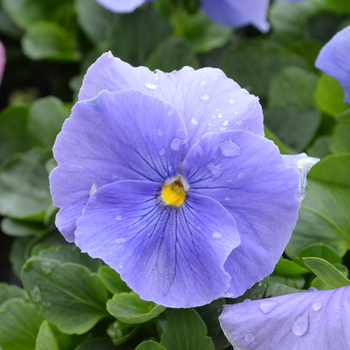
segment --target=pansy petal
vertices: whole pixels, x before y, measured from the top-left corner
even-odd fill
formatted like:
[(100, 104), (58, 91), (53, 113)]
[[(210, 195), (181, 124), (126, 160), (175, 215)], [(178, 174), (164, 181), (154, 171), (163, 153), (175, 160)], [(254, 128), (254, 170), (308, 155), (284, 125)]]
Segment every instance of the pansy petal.
[(2, 78), (5, 66), (6, 60), (5, 50), (3, 45), (0, 41), (0, 85), (2, 81)]
[(350, 51), (350, 26), (349, 26), (339, 32), (322, 48), (316, 60), (315, 65), (317, 68), (330, 75), (337, 79), (343, 87), (345, 94), (345, 102), (350, 103), (350, 77), (349, 73), (350, 69), (350, 63), (349, 59)]
[(211, 197), (221, 203), (236, 220), (238, 230), (241, 236), (241, 244), (231, 254), (225, 264), (225, 268), (230, 274), (232, 278), (230, 291), (234, 297), (241, 295), (255, 283), (271, 273), (282, 253), (289, 239), (296, 222), (300, 203), (299, 199), (300, 177), (298, 170), (287, 165), (279, 153), (278, 148), (270, 141), (258, 135), (240, 131), (226, 131), (224, 132), (207, 134), (194, 146), (190, 150), (182, 166), (182, 173), (187, 180), (193, 192)]
[(97, 0), (97, 2), (101, 4), (101, 5), (114, 12), (121, 13), (126, 13), (134, 11), (137, 7), (141, 6), (144, 3), (148, 1), (146, 0), (126, 0), (128, 1), (122, 0)]
[(218, 132), (222, 130), (223, 123), (227, 123), (226, 130), (244, 130), (264, 136), (262, 110), (258, 99), (249, 93), (232, 80), (226, 77), (220, 69), (210, 68), (204, 68), (197, 70), (187, 67), (171, 73), (165, 73), (161, 71), (152, 72), (146, 67), (135, 68), (115, 57), (110, 53), (106, 53), (99, 58), (89, 69), (86, 74), (79, 95), (79, 100), (92, 98), (104, 89), (111, 91), (118, 91), (132, 88), (159, 98), (171, 104), (177, 109), (184, 120), (188, 131), (188, 141), (190, 146), (196, 142), (207, 132)]
[(236, 349), (253, 350), (267, 350), (271, 349), (286, 350), (313, 350), (317, 349), (337, 350), (350, 348), (350, 286), (337, 289), (322, 291), (297, 293), (261, 300), (257, 300), (238, 304), (225, 306), (224, 311), (220, 318), (221, 325), (227, 337)]
[(54, 154), (59, 166), (50, 173), (51, 191), (55, 205), (61, 208), (57, 216), (56, 223), (61, 232), (69, 242), (74, 240), (75, 221), (81, 215), (86, 203), (91, 195), (100, 187), (112, 182), (128, 179), (156, 181), (162, 181), (177, 174), (177, 168), (187, 150), (187, 134), (185, 126), (181, 118), (173, 107), (162, 101), (134, 90), (112, 93), (105, 91), (101, 92), (95, 99), (79, 102), (73, 108), (71, 117), (65, 121), (62, 131), (58, 136), (54, 148)]
[(169, 307), (192, 307), (206, 304), (224, 295), (228, 288), (230, 278), (223, 268), (223, 264), (230, 253), (240, 242), (234, 219), (219, 203), (210, 198), (190, 193), (182, 206), (165, 205), (159, 196), (160, 186), (155, 183), (143, 181), (120, 181), (100, 188), (89, 201), (84, 214), (77, 222), (76, 243), (84, 252), (88, 252), (90, 256), (100, 258), (121, 274), (122, 279), (145, 300), (150, 300)]
[(209, 0), (202, 0), (202, 4), (203, 8), (210, 17), (217, 22), (223, 25), (237, 27), (241, 27), (250, 24), (254, 26), (262, 32), (267, 32), (269, 29), (269, 25), (267, 21), (267, 13), (269, 5), (269, 0), (215, 0), (217, 1)]

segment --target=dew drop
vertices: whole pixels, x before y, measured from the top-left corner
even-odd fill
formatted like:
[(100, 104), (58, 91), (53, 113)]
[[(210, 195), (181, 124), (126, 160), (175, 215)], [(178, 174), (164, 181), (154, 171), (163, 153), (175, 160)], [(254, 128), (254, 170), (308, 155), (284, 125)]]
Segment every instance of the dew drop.
[(316, 292), (319, 290), (315, 287), (310, 287), (308, 290), (308, 292)]
[(118, 238), (114, 240), (114, 243), (119, 244), (119, 243), (123, 243), (127, 240), (124, 238)]
[(247, 333), (244, 337), (246, 341), (250, 343), (250, 342), (254, 341), (255, 337), (256, 336), (252, 333)]
[(250, 302), (252, 300), (250, 299), (246, 299), (242, 302)]
[(197, 226), (197, 229), (200, 230), (201, 228), (201, 226)]
[(304, 313), (304, 314), (298, 317), (293, 324), (292, 329), (293, 333), (298, 336), (302, 336), (306, 334), (308, 332), (309, 326), (309, 317), (307, 313)]
[(38, 286), (34, 286), (34, 288), (29, 292), (32, 300), (35, 303), (41, 302), (42, 298), (41, 292)]
[(84, 167), (81, 165), (78, 166), (80, 169)]
[(121, 215), (117, 215), (116, 218), (116, 220), (121, 220), (122, 218), (122, 216)]
[[(244, 173), (243, 172), (239, 172), (241, 173), (238, 173), (237, 178), (240, 179), (244, 177)], [(230, 180), (229, 182), (231, 182)]]
[(203, 86), (207, 83), (204, 81), (203, 81), (199, 84), (202, 86)]
[(227, 128), (222, 126), (223, 127), (218, 128), (221, 130), (219, 131), (223, 131), (227, 130)]
[(152, 89), (157, 89), (157, 85), (151, 82), (146, 82), (145, 85), (147, 88)]
[(171, 117), (174, 113), (175, 112), (174, 109), (169, 109), (168, 114), (169, 117)]
[(118, 265), (121, 270), (123, 267), (123, 265), (121, 263)]
[(157, 135), (159, 136), (163, 136), (163, 131), (159, 129), (157, 129)]
[(158, 152), (160, 156), (163, 156), (165, 153), (165, 149), (160, 149), (159, 152)]
[(96, 183), (93, 183), (90, 189), (89, 193), (90, 197), (96, 192), (97, 188), (97, 187)]
[(231, 199), (228, 197), (226, 197), (225, 200), (228, 201)]
[(279, 305), (278, 303), (273, 301), (266, 300), (262, 302), (261, 301), (260, 307), (259, 305), (261, 311), (265, 314), (267, 314), (271, 312), (276, 309)]
[(230, 104), (234, 104), (235, 102), (235, 100), (231, 99), (229, 101)]
[(207, 166), (209, 169), (211, 173), (214, 178), (217, 177), (218, 177), (222, 174), (223, 170), (220, 166), (221, 165), (214, 165), (213, 163), (209, 163)]
[(44, 261), (43, 260), (40, 266), (41, 269), (43, 273), (47, 275), (51, 273), (53, 269), (53, 267), (50, 262)]
[(229, 121), (227, 120), (223, 122), (223, 125), (226, 126), (229, 124)]
[(194, 125), (198, 125), (198, 119), (194, 117), (191, 118), (191, 123)]
[(238, 315), (237, 313), (237, 317), (241, 317), (243, 315), (239, 313)]
[(218, 239), (222, 238), (222, 234), (218, 233), (219, 232), (214, 232), (212, 235), (212, 236), (214, 239)]
[(315, 302), (312, 307), (314, 311), (318, 311), (323, 307), (323, 303), (321, 302)]
[(242, 121), (240, 120), (238, 120), (235, 122), (237, 125), (241, 125), (242, 123)]
[(52, 303), (48, 301), (44, 302), (43, 303), (43, 307), (46, 308), (50, 308), (52, 305)]
[(204, 93), (206, 94), (201, 95), (200, 98), (201, 100), (205, 101), (209, 99), (210, 98), (208, 94)]
[(221, 114), (220, 112), (218, 115), (218, 118), (222, 118), (223, 116), (222, 112)]
[(180, 148), (182, 141), (178, 138), (174, 138), (171, 142), (170, 147), (171, 145), (171, 147), (174, 151), (178, 151)]
[(239, 113), (236, 111), (233, 113), (236, 115)]
[(235, 143), (230, 139), (229, 139), (227, 140), (226, 140), (220, 144), (220, 150), (223, 156), (228, 157), (234, 157), (239, 155), (240, 153), (241, 155), (241, 148)]

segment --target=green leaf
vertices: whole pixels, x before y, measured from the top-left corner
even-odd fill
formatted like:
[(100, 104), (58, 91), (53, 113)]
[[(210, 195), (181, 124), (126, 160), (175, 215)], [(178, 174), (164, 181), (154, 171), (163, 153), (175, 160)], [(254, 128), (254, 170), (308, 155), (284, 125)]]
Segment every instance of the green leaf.
[(276, 134), (282, 141), (299, 152), (308, 144), (316, 131), (320, 122), (320, 117), (319, 112), (315, 109), (314, 95), (317, 79), (316, 75), (298, 67), (288, 67), (283, 69), (272, 79), (269, 90), (269, 104), (270, 108), (265, 112), (265, 122), (272, 132)]
[(292, 288), (299, 289), (303, 288), (305, 284), (305, 279), (303, 276), (299, 275), (291, 276), (293, 275), (288, 276), (284, 276), (272, 274), (273, 275), (270, 275), (268, 280), (270, 285), (271, 284), (275, 283), (280, 284), (282, 284)]
[(40, 327), (38, 335), (36, 341), (36, 345), (35, 350), (49, 350), (47, 349), (54, 350), (60, 350), (57, 341), (53, 332), (49, 324), (46, 320), (44, 320)]
[(111, 293), (116, 294), (125, 292), (127, 293), (131, 291), (131, 289), (127, 286), (125, 282), (121, 280), (120, 275), (114, 270), (107, 265), (105, 265), (99, 268), (98, 274), (101, 280), (104, 285)]
[[(304, 58), (308, 64), (308, 68), (315, 72), (319, 73), (318, 72), (317, 68), (314, 67), (314, 64), (319, 53), (323, 46), (323, 43), (319, 41), (306, 40), (302, 41), (298, 41), (288, 46), (288, 49), (292, 52)], [(283, 2), (278, 2), (280, 4)], [(292, 6), (296, 4), (291, 4)]]
[(67, 245), (63, 246), (58, 244), (57, 246), (53, 246), (47, 249), (44, 249), (39, 252), (39, 257), (46, 259), (52, 259), (57, 260), (62, 263), (74, 263), (82, 265), (88, 268), (92, 272), (97, 272), (102, 265), (103, 264), (101, 260), (92, 258), (87, 254), (82, 252), (74, 245)]
[[(110, 339), (104, 338), (99, 338), (101, 339), (96, 339), (88, 340), (82, 344), (78, 346), (75, 350), (124, 350), (124, 348), (115, 346)], [(132, 350), (135, 348), (130, 348), (127, 350)]]
[(135, 334), (140, 326), (136, 326), (128, 324), (121, 322), (117, 320), (109, 326), (107, 330), (107, 334), (112, 338), (113, 344), (117, 345), (121, 345), (125, 343), (131, 339)]
[(342, 154), (332, 155), (328, 156), (318, 163), (313, 166), (308, 174), (309, 178), (321, 181), (345, 186), (350, 187), (350, 153), (346, 154)]
[(43, 314), (47, 320), (58, 328), (61, 332), (69, 334), (81, 334), (86, 332), (92, 328), (99, 320), (108, 315), (105, 309), (105, 304), (108, 298), (108, 294), (97, 275), (92, 273), (85, 267), (72, 263), (60, 264), (57, 260), (53, 260), (40, 258), (31, 258), (24, 266), (22, 270), (22, 281), (25, 288), (29, 293), (33, 302), (41, 308)]
[(0, 283), (0, 305), (2, 304), (9, 299), (15, 298), (19, 298), (23, 299), (28, 300), (29, 298), (28, 294), (22, 289), (16, 286), (11, 286), (5, 283)]
[(327, 8), (331, 11), (337, 14), (341, 15), (350, 14), (350, 4), (348, 1), (338, 0), (322, 0), (322, 1)]
[(8, 235), (18, 237), (36, 236), (46, 230), (46, 229), (42, 224), (38, 223), (29, 222), (7, 218), (4, 218), (1, 222), (1, 230)]
[(331, 145), (333, 141), (332, 137), (328, 136), (321, 136), (316, 139), (308, 149), (307, 154), (312, 157), (320, 158), (320, 159), (324, 158), (329, 155), (330, 155), (331, 151)]
[(0, 117), (0, 164), (6, 159), (14, 154), (26, 151), (30, 146), (27, 133), (26, 126), (28, 114), (28, 108), (21, 106), (10, 106), (1, 112)]
[(75, 0), (75, 8), (77, 13), (78, 21), (81, 26), (86, 33), (89, 37), (96, 45), (101, 46), (109, 33), (112, 29), (115, 24), (115, 22), (119, 19), (120, 15), (116, 14), (102, 6), (95, 0)]
[(309, 272), (309, 270), (303, 267), (292, 261), (282, 258), (281, 257), (275, 268), (273, 273), (281, 275), (299, 275), (304, 274)]
[(310, 288), (316, 288), (318, 290), (326, 290), (335, 289), (332, 286), (322, 281), (320, 278), (317, 277), (313, 279), (310, 285)]
[(270, 141), (271, 139), (279, 149), (280, 153), (285, 154), (291, 154), (295, 152), (292, 149), (286, 145), (273, 133), (265, 126), (264, 129), (266, 139), (267, 137)]
[(13, 270), (16, 276), (20, 277), (21, 270), (26, 260), (29, 256), (29, 254), (27, 254), (29, 245), (32, 241), (32, 238), (24, 237), (22, 238), (17, 238), (13, 243), (11, 247), (9, 259), (12, 265)]
[(80, 58), (80, 54), (77, 50), (72, 35), (64, 28), (53, 22), (38, 21), (31, 25), (22, 39), (22, 48), (24, 53), (32, 60), (41, 60), (45, 59), (57, 61), (70, 62), (78, 61)]
[(287, 254), (292, 258), (297, 257), (301, 251), (310, 246), (321, 243), (331, 246), (337, 251), (340, 256), (343, 256), (350, 247), (350, 218), (349, 214), (350, 202), (350, 188), (333, 184), (329, 184), (313, 180), (309, 180), (306, 197), (302, 202), (298, 221), (286, 250)]
[(299, 293), (300, 291), (299, 289), (293, 288), (284, 284), (276, 283), (273, 283), (269, 284), (265, 294), (265, 297), (274, 297), (289, 294)]
[(71, 0), (63, 0), (55, 2), (39, 0), (3, 0), (2, 3), (5, 10), (17, 25), (22, 28), (26, 28), (38, 21), (43, 20), (54, 21), (63, 24), (69, 25), (73, 14), (73, 10)]
[(350, 153), (350, 125), (345, 124), (341, 123), (338, 123), (335, 127), (334, 131), (333, 142), (331, 148), (334, 153)]
[(21, 299), (10, 299), (0, 306), (0, 345), (3, 350), (31, 350), (35, 349), (36, 338), (40, 326), (43, 320), (43, 318), (40, 312), (36, 306)]
[(149, 57), (146, 64), (149, 69), (153, 70), (158, 69), (163, 71), (170, 72), (174, 70), (180, 70), (184, 66), (190, 66), (194, 68), (198, 68), (199, 64), (197, 59), (193, 51), (192, 47), (188, 41), (182, 38), (170, 37), (161, 43)]
[(0, 210), (2, 215), (17, 219), (28, 219), (38, 221), (42, 221), (45, 209), (51, 204), (51, 197), (49, 192), (48, 175), (45, 168), (45, 162), (49, 159), (48, 155), (37, 149), (33, 149), (24, 154), (15, 155), (2, 164), (0, 171)]
[[(163, 40), (171, 35), (171, 25), (156, 12), (149, 9), (138, 9), (132, 13), (121, 15), (120, 20), (116, 22), (114, 27), (109, 36), (109, 40), (106, 45), (106, 50), (110, 49), (116, 57), (118, 57), (134, 66), (143, 65), (149, 56)], [(152, 30), (149, 30), (151, 25)]]
[(205, 53), (217, 48), (224, 46), (230, 38), (232, 34), (232, 28), (222, 26), (209, 19), (207, 15), (202, 11), (197, 11), (192, 15), (186, 15), (183, 21), (184, 29), (184, 37), (191, 42), (191, 44), (195, 53)]
[(168, 350), (164, 347), (158, 343), (155, 342), (151, 340), (150, 340), (142, 343), (134, 349), (137, 350)]
[(162, 334), (160, 343), (168, 350), (214, 350), (215, 348), (211, 339), (206, 336), (207, 330), (205, 324), (198, 314), (194, 309), (179, 309), (177, 310), (172, 310), (168, 317), (166, 330)]
[(30, 107), (28, 121), (28, 129), (34, 144), (51, 150), (55, 141), (57, 135), (61, 129), (65, 119), (69, 117), (70, 112), (65, 108), (61, 100), (52, 96), (47, 97), (36, 100)]
[(129, 293), (114, 294), (113, 299), (111, 299), (107, 302), (107, 308), (108, 312), (122, 322), (130, 324), (137, 324), (146, 322), (156, 317), (166, 309), (164, 306), (158, 305), (152, 302), (142, 300), (136, 293), (133, 292)]
[(260, 97), (266, 97), (271, 80), (277, 74), (284, 68), (290, 66), (306, 67), (306, 63), (304, 59), (294, 54), (290, 53), (287, 49), (280, 45), (271, 41), (254, 39), (241, 41), (236, 44), (229, 47), (223, 58), (222, 68), (228, 76), (236, 81), (243, 87), (252, 86), (252, 93)]
[(323, 259), (310, 257), (308, 258), (303, 258), (304, 263), (324, 282), (336, 288), (340, 288), (341, 287), (350, 285), (350, 281), (334, 266), (330, 263)]
[(335, 117), (338, 122), (346, 124), (350, 124), (350, 109), (348, 109), (336, 115)]
[(319, 79), (317, 85), (315, 97), (318, 106), (320, 110), (332, 116), (334, 116), (345, 110), (349, 108), (349, 105), (343, 102), (344, 98), (344, 92), (339, 82), (334, 78), (326, 74), (322, 74)]

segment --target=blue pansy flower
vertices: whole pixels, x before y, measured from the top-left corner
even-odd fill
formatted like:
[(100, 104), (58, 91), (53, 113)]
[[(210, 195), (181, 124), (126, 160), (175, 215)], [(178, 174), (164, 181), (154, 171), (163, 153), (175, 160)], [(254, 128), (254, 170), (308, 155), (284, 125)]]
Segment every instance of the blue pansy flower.
[[(270, 0), (201, 0), (202, 7), (209, 17), (210, 17), (217, 22), (223, 25), (235, 27), (240, 27), (251, 24), (257, 28), (262, 32), (267, 32), (269, 29), (269, 25), (266, 19)], [(154, 0), (97, 0), (100, 4), (114, 12), (131, 12), (139, 6), (146, 2), (150, 2)]]
[(58, 228), (69, 242), (73, 242), (93, 257), (101, 258), (119, 273), (124, 281), (143, 298), (170, 307), (191, 307), (206, 304), (217, 298), (227, 295), (235, 297), (272, 272), (289, 239), (295, 224), (305, 182), (301, 180), (311, 160), (304, 155), (292, 156), (281, 156), (277, 147), (263, 136), (262, 110), (257, 98), (242, 89), (219, 69), (205, 68), (197, 70), (187, 67), (171, 73), (153, 72), (144, 67), (135, 68), (115, 57), (110, 53), (105, 53), (90, 67), (84, 79), (79, 98), (56, 141), (54, 148), (54, 155), (59, 165), (50, 175), (51, 191), (55, 205), (60, 208), (56, 221)]
[(318, 349), (331, 350), (350, 349), (350, 286), (331, 290), (298, 293), (225, 306), (223, 313), (220, 317), (221, 326), (225, 334), (235, 349), (254, 350), (313, 350)]
[(322, 48), (316, 60), (315, 65), (317, 68), (330, 75), (337, 79), (343, 87), (345, 94), (345, 102), (350, 103), (350, 62), (349, 58), (350, 54), (350, 26), (349, 26), (339, 32)]

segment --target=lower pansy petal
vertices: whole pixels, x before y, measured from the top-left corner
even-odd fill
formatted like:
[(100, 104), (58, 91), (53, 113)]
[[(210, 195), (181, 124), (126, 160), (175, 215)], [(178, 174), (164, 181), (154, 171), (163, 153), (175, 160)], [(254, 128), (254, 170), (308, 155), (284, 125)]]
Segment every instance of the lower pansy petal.
[(350, 287), (344, 287), (339, 289), (291, 294), (262, 300), (258, 300), (225, 306), (224, 311), (220, 318), (221, 327), (227, 337), (236, 349), (253, 350), (313, 350), (317, 349), (337, 350), (350, 348), (350, 335), (349, 331), (350, 325)]
[(219, 69), (213, 68), (204, 68), (196, 70), (190, 67), (185, 67), (178, 71), (167, 73), (160, 71), (151, 72), (147, 67), (134, 67), (114, 56), (110, 53), (105, 53), (89, 68), (83, 82), (79, 95), (79, 100), (92, 98), (104, 89), (111, 91), (118, 91), (132, 88), (156, 97), (171, 104), (178, 110), (186, 125), (188, 132), (188, 145), (192, 145), (208, 132), (219, 132), (225, 130), (242, 130), (263, 135), (263, 121), (262, 110), (258, 98), (250, 94), (231, 79), (227, 78), (225, 74)]
[(74, 107), (70, 118), (66, 120), (61, 131), (56, 140), (53, 151), (59, 166), (50, 173), (50, 187), (54, 203), (57, 207), (61, 208), (56, 221), (57, 226), (68, 241), (74, 241), (75, 222), (82, 213), (87, 202), (92, 194), (102, 186), (117, 181), (128, 179), (138, 180), (161, 181), (176, 174), (178, 165), (182, 160), (187, 149), (187, 132), (184, 124), (174, 107), (156, 98), (146, 95), (134, 90), (112, 93), (103, 90), (95, 99), (91, 100), (78, 102)]
[(183, 175), (187, 178), (193, 192), (213, 198), (222, 204), (236, 220), (238, 230), (241, 236), (241, 245), (233, 250), (225, 264), (225, 269), (232, 275), (230, 292), (236, 297), (242, 294), (255, 283), (272, 272), (286, 245), (289, 240), (297, 219), (298, 210), (300, 205), (299, 195), (300, 183), (300, 176), (297, 168), (288, 166), (273, 143), (265, 138), (254, 134), (237, 131), (225, 131), (227, 132), (207, 134), (194, 146), (190, 150), (182, 166)]
[(230, 284), (230, 277), (222, 267), (228, 255), (241, 242), (234, 219), (217, 201), (207, 197), (189, 193), (181, 206), (166, 205), (160, 198), (161, 186), (151, 182), (137, 181), (120, 181), (100, 188), (90, 200), (84, 214), (77, 222), (76, 244), (91, 256), (100, 258), (117, 271), (126, 283), (145, 300), (150, 300), (169, 307), (192, 307), (206, 304), (217, 298), (224, 296)]
[(223, 25), (235, 27), (241, 27), (249, 24), (254, 26), (262, 32), (267, 32), (269, 29), (269, 25), (267, 21), (267, 13), (269, 5), (269, 0), (246, 0), (242, 1), (238, 0), (202, 0), (202, 4), (203, 8), (210, 17), (219, 23)]

